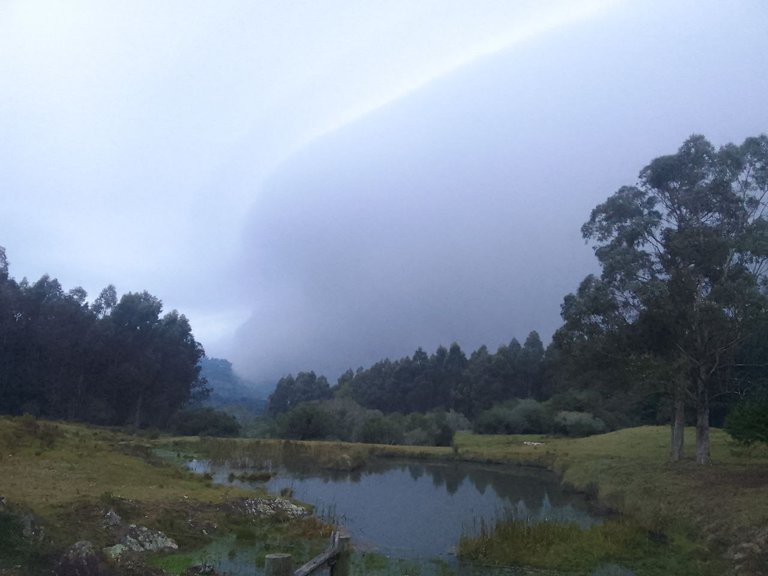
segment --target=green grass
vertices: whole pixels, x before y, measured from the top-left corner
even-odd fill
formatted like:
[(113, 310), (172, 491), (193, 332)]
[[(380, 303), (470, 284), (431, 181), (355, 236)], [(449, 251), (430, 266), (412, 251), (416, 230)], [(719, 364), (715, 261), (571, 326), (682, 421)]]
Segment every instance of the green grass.
[[(245, 526), (225, 511), (228, 502), (254, 493), (216, 485), (168, 460), (155, 457), (159, 449), (183, 459), (188, 453), (240, 461), (245, 469), (260, 459), (271, 459), (276, 466), (284, 456), (304, 458), (318, 465), (340, 469), (356, 469), (372, 458), (462, 459), (471, 461), (537, 465), (556, 470), (567, 484), (592, 496), (602, 506), (620, 512), (624, 520), (585, 530), (575, 528), (507, 526), (485, 532), (482, 543), (463, 542), (464, 555), (491, 563), (537, 563), (523, 554), (535, 550), (552, 565), (573, 567), (577, 571), (604, 561), (630, 566), (639, 574), (718, 573), (718, 560), (727, 547), (745, 541), (756, 530), (768, 524), (768, 448), (745, 448), (733, 443), (723, 431), (712, 430), (712, 465), (698, 466), (693, 462), (692, 431), (687, 431), (689, 453), (684, 461), (671, 466), (668, 461), (669, 430), (665, 427), (639, 427), (581, 439), (528, 436), (482, 436), (459, 432), (450, 448), (367, 445), (332, 442), (295, 442), (239, 439), (139, 438), (107, 429), (41, 421), (26, 417), (0, 419), (0, 492), (9, 505), (0, 517), (0, 568), (18, 564), (20, 558), (43, 558), (81, 539), (93, 540), (97, 547), (113, 543), (100, 525), (103, 511), (112, 506), (123, 518), (165, 531), (182, 545), (181, 554), (158, 557), (157, 562), (174, 564), (175, 570), (214, 540), (228, 535), (244, 544), (262, 540), (284, 550), (305, 539), (325, 545), (322, 526), (306, 524)], [(9, 535), (17, 532), (19, 518), (28, 512), (41, 519), (52, 542), (52, 549), (29, 549), (27, 543)], [(381, 567), (362, 565), (367, 573), (377, 573)], [(549, 540), (545, 552), (539, 547)]]
[[(627, 551), (638, 551), (628, 557), (638, 574), (717, 574), (722, 567), (720, 558), (727, 547), (738, 543), (768, 523), (768, 451), (764, 448), (748, 450), (735, 443), (721, 430), (712, 430), (711, 442), (712, 464), (701, 467), (693, 462), (693, 430), (686, 430), (689, 453), (684, 461), (674, 464), (668, 463), (669, 429), (665, 427), (639, 427), (580, 439), (460, 434), (455, 440), (458, 452), (464, 458), (546, 466), (558, 472), (566, 483), (592, 496), (603, 506), (619, 512), (627, 519), (623, 528), (632, 527), (635, 536), (622, 544)], [(616, 559), (616, 552), (601, 544), (600, 535), (603, 530), (620, 530), (609, 521), (604, 528), (568, 532), (566, 550), (574, 550), (574, 557), (589, 556), (589, 550), (605, 549), (605, 559)], [(505, 557), (512, 564), (519, 553), (506, 541), (519, 537), (520, 526), (501, 525), (498, 534), (488, 533), (484, 538), (488, 554), (498, 562)], [(557, 564), (567, 564), (567, 555), (558, 561), (558, 545), (544, 554)], [(471, 549), (468, 542), (465, 548), (470, 558), (484, 556), (477, 547)], [(660, 535), (665, 544), (661, 546), (648, 541), (647, 534)], [(565, 529), (543, 526), (531, 528), (532, 532)], [(541, 445), (524, 445), (524, 441), (538, 441)], [(686, 572), (686, 566), (695, 566), (698, 571)], [(590, 542), (588, 546), (582, 550), (580, 542)]]
[[(138, 523), (164, 532), (176, 540), (182, 550), (179, 559), (169, 555), (164, 561), (181, 566), (217, 539), (238, 534), (276, 546), (321, 548), (326, 545), (328, 528), (313, 519), (287, 523), (246, 518), (233, 512), (232, 501), (260, 494), (227, 486), (215, 486), (208, 480), (185, 470), (177, 464), (154, 456), (154, 447), (163, 441), (135, 437), (108, 429), (70, 424), (37, 421), (31, 417), (5, 418), (0, 418), (0, 494), (7, 499), (7, 508), (0, 512), (0, 568), (52, 564), (63, 550), (78, 540), (91, 540), (98, 548), (115, 544), (115, 535), (102, 526), (104, 512), (112, 507), (126, 522)], [(33, 543), (19, 536), (20, 518), (31, 515), (45, 530), (45, 543)]]
[(704, 549), (691, 547), (689, 540), (671, 540), (668, 536), (650, 532), (630, 520), (612, 520), (585, 528), (572, 523), (534, 522), (517, 519), (505, 519), (477, 536), (461, 538), (458, 552), (462, 559), (485, 565), (502, 566), (513, 564), (549, 569), (565, 570), (577, 574), (589, 574), (600, 566), (611, 563), (630, 567), (640, 574), (651, 574), (685, 576), (701, 576), (721, 573), (722, 564), (710, 557)]
[(451, 448), (441, 447), (409, 446), (400, 446), (323, 441), (305, 441), (233, 438), (209, 438), (182, 437), (159, 440), (163, 450), (173, 453), (192, 453), (206, 457), (216, 463), (226, 463), (231, 468), (258, 468), (268, 461), (275, 467), (286, 461), (304, 461), (315, 466), (336, 470), (354, 470), (363, 467), (370, 458), (397, 458), (444, 459), (454, 457)]
[[(735, 443), (721, 430), (713, 429), (711, 436), (712, 465), (698, 466), (693, 461), (693, 430), (687, 430), (688, 450), (686, 459), (673, 465), (668, 463), (669, 431), (668, 427), (638, 427), (585, 438), (553, 438), (531, 435), (479, 435), (458, 432), (452, 448), (370, 445), (329, 442), (290, 442), (275, 440), (178, 440), (180, 448), (228, 457), (250, 458), (269, 457), (277, 464), (285, 454), (300, 455), (322, 465), (345, 456), (363, 461), (378, 457), (433, 459), (457, 459), (508, 464), (527, 464), (549, 468), (560, 474), (566, 484), (593, 497), (602, 508), (616, 511), (632, 521), (640, 532), (665, 535), (667, 542), (675, 542), (669, 556), (699, 563), (701, 557), (717, 558), (731, 545), (768, 523), (768, 451), (765, 447), (747, 449)], [(656, 549), (651, 556), (660, 556)]]

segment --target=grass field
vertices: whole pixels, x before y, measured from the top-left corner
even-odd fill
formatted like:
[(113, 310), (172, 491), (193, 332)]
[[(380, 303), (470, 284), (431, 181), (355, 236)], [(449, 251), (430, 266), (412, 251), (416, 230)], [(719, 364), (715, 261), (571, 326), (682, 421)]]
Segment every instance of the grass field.
[[(0, 574), (43, 574), (65, 548), (80, 540), (91, 540), (98, 548), (115, 544), (114, 535), (103, 527), (104, 512), (112, 508), (127, 522), (139, 524), (164, 532), (178, 542), (182, 552), (180, 561), (168, 558), (169, 564), (181, 569), (195, 558), (194, 552), (224, 537), (242, 537), (254, 534), (267, 544), (291, 547), (294, 540), (303, 542), (297, 561), (307, 560), (325, 545), (328, 530), (316, 521), (285, 523), (248, 520), (231, 513), (231, 502), (259, 494), (230, 487), (214, 485), (207, 479), (153, 456), (154, 444), (152, 440), (104, 429), (71, 424), (42, 422), (29, 417), (0, 418), (0, 494), (7, 504), (0, 506)], [(24, 522), (38, 527), (39, 538), (21, 538)]]
[[(638, 568), (638, 574), (719, 574), (737, 565), (743, 574), (762, 574), (760, 564), (768, 565), (768, 547), (761, 544), (762, 533), (768, 539), (768, 448), (746, 448), (733, 442), (722, 430), (712, 430), (712, 465), (700, 466), (693, 463), (693, 430), (687, 430), (689, 456), (680, 463), (668, 463), (669, 429), (665, 427), (638, 427), (585, 438), (553, 438), (529, 435), (517, 436), (457, 434), (450, 448), (347, 444), (331, 442), (288, 442), (276, 440), (176, 439), (178, 446), (221, 458), (248, 461), (265, 454), (300, 453), (332, 468), (335, 462), (362, 462), (371, 457), (434, 459), (456, 459), (507, 464), (527, 464), (554, 469), (567, 485), (592, 497), (599, 508), (621, 513), (623, 522), (586, 532), (552, 535), (560, 528), (523, 526), (510, 523), (495, 535), (492, 531), (466, 556), (496, 564), (514, 563), (535, 564), (536, 557), (547, 559), (539, 564), (545, 567), (567, 566), (575, 570), (597, 562), (601, 548), (608, 558), (625, 558)], [(547, 540), (555, 543), (543, 553), (539, 544)], [(472, 547), (465, 541), (465, 552)], [(741, 552), (743, 558), (732, 558)], [(507, 546), (514, 541), (520, 546)]]
[[(669, 431), (666, 427), (639, 427), (581, 439), (563, 439), (523, 436), (496, 436), (458, 435), (455, 441), (459, 455), (464, 458), (523, 463), (546, 466), (558, 472), (567, 484), (594, 497), (599, 504), (621, 513), (624, 519), (623, 526), (608, 527), (616, 533), (611, 536), (596, 528), (591, 534), (572, 535), (559, 541), (570, 541), (568, 560), (578, 559), (577, 546), (591, 542), (587, 555), (612, 545), (611, 539), (626, 539), (626, 551), (636, 550), (635, 558), (648, 557), (634, 562), (643, 569), (637, 574), (719, 574), (738, 567), (741, 574), (765, 574), (768, 567), (768, 477), (768, 451), (765, 447), (748, 449), (736, 444), (721, 430), (712, 430), (712, 465), (701, 466), (694, 463), (691, 445), (689, 458), (676, 464), (668, 463)], [(499, 561), (507, 560), (518, 552), (504, 546), (510, 542), (540, 542), (549, 537), (536, 529), (511, 522), (501, 527), (498, 534), (489, 534), (469, 556)], [(551, 560), (558, 554), (558, 545), (542, 554)], [(665, 553), (670, 555), (666, 565), (660, 560)], [(687, 437), (692, 445), (693, 431), (687, 430)], [(666, 545), (653, 547), (654, 540)], [(534, 446), (523, 442), (541, 442)]]
[[(177, 540), (187, 556), (220, 538), (252, 533), (287, 545), (290, 539), (320, 537), (321, 527), (245, 526), (225, 512), (226, 503), (254, 493), (217, 485), (154, 455), (159, 449), (171, 454), (207, 454), (248, 464), (261, 454), (302, 456), (328, 468), (355, 469), (374, 457), (463, 460), (543, 466), (557, 471), (568, 485), (593, 497), (600, 506), (621, 513), (622, 523), (588, 533), (557, 534), (558, 528), (537, 528), (514, 522), (486, 532), (482, 543), (464, 542), (466, 555), (491, 563), (530, 562), (519, 555), (521, 549), (549, 559), (548, 565), (568, 566), (579, 571), (585, 566), (572, 551), (582, 548), (584, 556), (595, 555), (597, 549), (610, 550), (610, 558), (633, 558), (639, 574), (664, 574), (659, 570), (670, 569), (675, 573), (697, 573), (673, 568), (676, 562), (694, 562), (700, 573), (722, 573), (726, 568), (741, 567), (741, 574), (761, 574), (760, 564), (768, 562), (768, 515), (768, 450), (764, 447), (750, 450), (733, 443), (722, 431), (712, 430), (712, 465), (698, 467), (691, 458), (671, 466), (667, 461), (669, 430), (662, 427), (639, 427), (581, 439), (457, 434), (452, 447), (442, 448), (350, 444), (331, 442), (289, 442), (274, 440), (171, 438), (141, 438), (106, 429), (20, 418), (0, 418), (0, 494), (8, 503), (0, 512), (0, 570), (25, 562), (45, 562), (75, 541), (88, 538), (100, 546), (111, 544), (100, 523), (105, 509), (113, 508), (125, 518), (164, 531)], [(17, 537), (18, 521), (27, 514), (40, 519), (46, 530), (46, 541), (32, 551)], [(640, 557), (661, 558), (666, 554), (669, 560), (644, 567)], [(201, 527), (218, 526), (218, 532), (205, 536)], [(167, 560), (167, 565), (184, 564), (181, 558)], [(543, 542), (553, 543), (545, 552), (540, 549)]]

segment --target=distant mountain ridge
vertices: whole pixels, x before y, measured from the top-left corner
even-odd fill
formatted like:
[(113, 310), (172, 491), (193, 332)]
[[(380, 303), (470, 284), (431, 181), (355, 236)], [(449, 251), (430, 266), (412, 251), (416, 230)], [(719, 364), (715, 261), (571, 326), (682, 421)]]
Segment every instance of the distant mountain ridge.
[(251, 416), (261, 414), (266, 410), (267, 402), (266, 398), (272, 390), (257, 387), (252, 383), (240, 377), (234, 372), (231, 362), (225, 359), (204, 357), (200, 362), (201, 370), (201, 376), (205, 378), (211, 391), (209, 396), (203, 404), (224, 410), (239, 418), (244, 415)]

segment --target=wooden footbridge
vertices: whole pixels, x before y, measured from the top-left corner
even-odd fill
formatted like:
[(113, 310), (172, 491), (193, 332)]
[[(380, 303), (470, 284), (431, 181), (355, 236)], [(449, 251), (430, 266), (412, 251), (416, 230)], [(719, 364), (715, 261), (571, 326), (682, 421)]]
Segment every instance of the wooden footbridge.
[(331, 537), (330, 545), (325, 551), (294, 571), (292, 558), (290, 554), (270, 554), (265, 557), (265, 576), (307, 576), (328, 568), (330, 576), (350, 576), (350, 557), (351, 551), (350, 536), (343, 532), (334, 532)]

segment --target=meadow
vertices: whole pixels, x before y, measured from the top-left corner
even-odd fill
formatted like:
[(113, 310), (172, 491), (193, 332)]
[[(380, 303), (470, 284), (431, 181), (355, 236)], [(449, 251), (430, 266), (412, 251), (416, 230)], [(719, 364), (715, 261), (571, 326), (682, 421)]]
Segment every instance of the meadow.
[[(0, 418), (0, 493), (5, 503), (0, 509), (0, 567), (10, 574), (36, 573), (51, 564), (62, 550), (78, 540), (89, 539), (99, 547), (111, 544), (101, 522), (110, 507), (126, 520), (164, 531), (180, 544), (179, 556), (154, 563), (177, 573), (194, 560), (195, 552), (223, 538), (263, 542), (297, 551), (298, 562), (323, 547), (328, 529), (315, 520), (304, 522), (254, 522), (232, 514), (232, 503), (254, 495), (254, 491), (213, 484), (209, 478), (189, 472), (179, 463), (191, 455), (241, 462), (244, 469), (266, 460), (277, 466), (282, 456), (299, 457), (320, 466), (341, 470), (362, 469), (371, 458), (457, 459), (506, 465), (533, 465), (555, 470), (568, 487), (587, 494), (606, 520), (602, 525), (585, 530), (567, 526), (534, 526), (519, 518), (507, 518), (475, 535), (461, 539), (460, 557), (489, 565), (523, 564), (590, 574), (593, 566), (616, 561), (640, 574), (762, 574), (768, 560), (768, 450), (763, 446), (748, 448), (735, 443), (722, 431), (712, 430), (712, 465), (695, 465), (692, 454), (678, 464), (668, 464), (668, 427), (638, 427), (580, 439), (533, 436), (492, 436), (457, 433), (452, 447), (418, 447), (268, 440), (132, 436), (117, 430), (20, 418)], [(30, 522), (41, 527), (44, 536), (31, 540), (18, 534)], [(295, 542), (313, 542), (312, 546), (295, 547)]]

